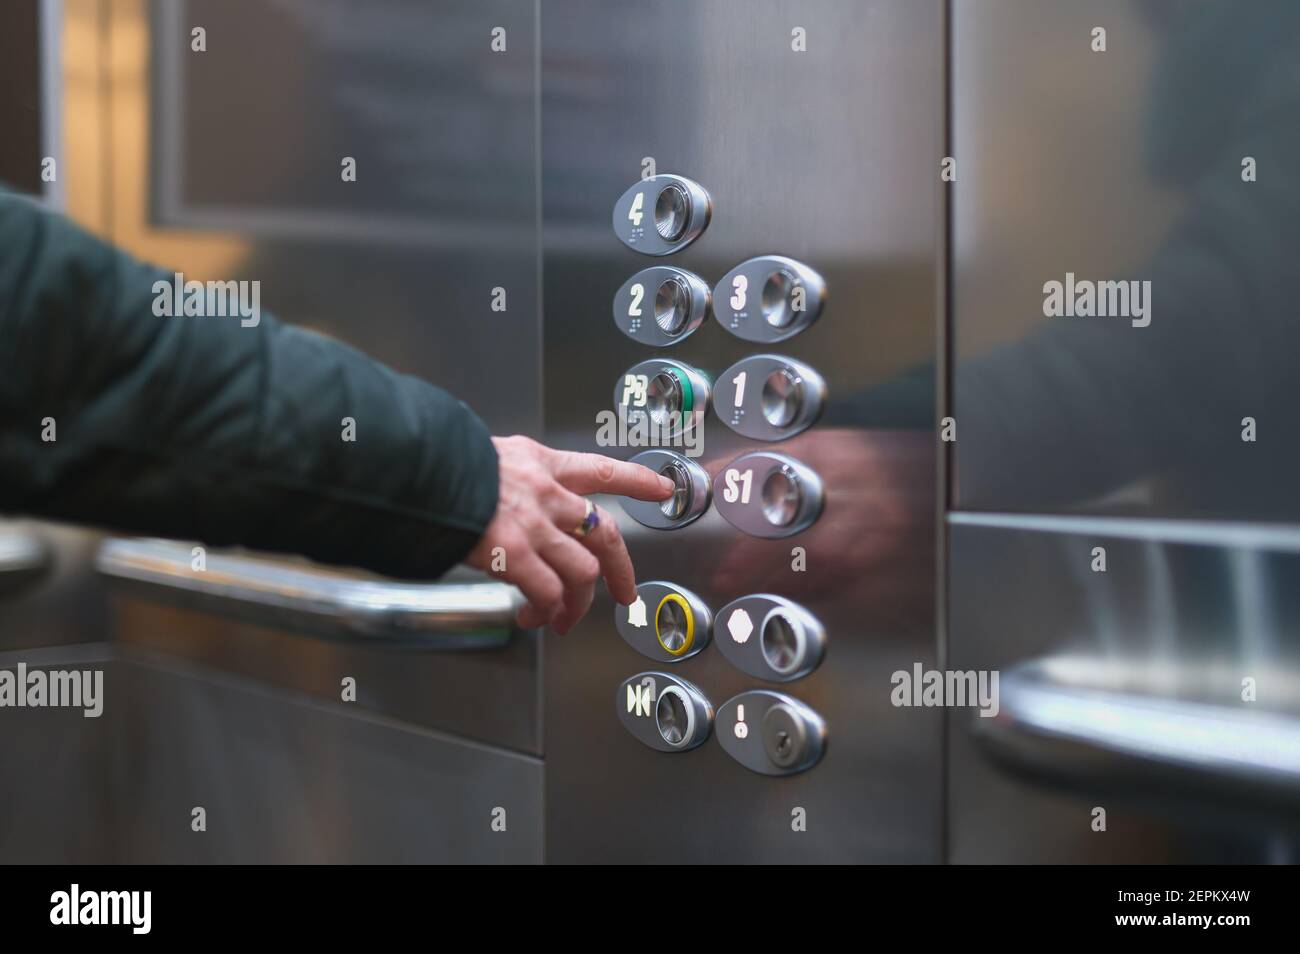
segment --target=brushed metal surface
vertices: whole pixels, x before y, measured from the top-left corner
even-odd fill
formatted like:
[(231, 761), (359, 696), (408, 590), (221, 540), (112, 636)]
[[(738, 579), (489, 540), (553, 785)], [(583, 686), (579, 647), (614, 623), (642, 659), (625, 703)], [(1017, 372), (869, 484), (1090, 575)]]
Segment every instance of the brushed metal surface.
[[(1300, 716), (1300, 647), (1287, 635), (1300, 625), (1300, 557), (1292, 550), (1113, 536), (1101, 522), (1094, 533), (952, 525), (949, 667), (958, 670), (997, 670), (1014, 678), (1003, 694), (1017, 691), (1014, 675), (1046, 658), (1072, 677), (1058, 680), (1115, 702), (1094, 713), (1091, 740), (1063, 736), (998, 763), (976, 741), (982, 718), (968, 711), (952, 712), (950, 794), (952, 860), (959, 862), (1294, 862), (1300, 853), (1300, 803), (1275, 770), (1260, 776), (1246, 764), (1273, 724), (1293, 725)], [(1132, 730), (1153, 736), (1138, 749), (1124, 739), (1135, 699), (1147, 708)], [(1091, 830), (1093, 808), (1106, 808), (1107, 832)], [(1107, 571), (1093, 572), (1094, 547), (1105, 547)], [(1257, 724), (1256, 736), (1234, 746), (1232, 736)], [(1256, 681), (1256, 701), (1242, 699), (1246, 678)], [(1216, 763), (1235, 749), (1240, 768)], [(1202, 720), (1193, 734), (1186, 734), (1188, 712)], [(1007, 719), (1017, 719), (1014, 697)]]
[[(610, 208), (652, 156), (659, 169), (695, 178), (716, 201), (711, 226), (690, 248), (666, 260), (715, 282), (738, 262), (765, 253), (785, 254), (816, 269), (826, 280), (829, 301), (818, 323), (781, 346), (824, 376), (830, 394), (848, 397), (935, 358), (935, 300), (943, 98), (943, 3), (617, 2), (548, 1), (543, 20), (543, 212), (547, 439), (560, 445), (632, 456), (636, 449), (596, 447), (596, 413), (609, 408), (608, 375), (652, 356), (608, 322), (608, 301), (644, 263), (609, 231)], [(796, 778), (772, 779), (748, 771), (713, 743), (685, 753), (656, 753), (635, 742), (609, 712), (609, 694), (645, 662), (611, 630), (605, 597), (573, 633), (546, 641), (547, 856), (554, 861), (937, 861), (941, 855), (940, 719), (935, 711), (897, 709), (888, 704), (890, 672), (935, 659), (935, 443), (932, 425), (845, 424), (829, 408), (825, 422), (786, 442), (759, 445), (707, 419), (702, 462), (711, 475), (745, 450), (784, 452), (810, 465), (827, 484), (826, 511), (812, 530), (783, 541), (748, 538), (712, 512), (680, 531), (654, 532), (620, 519), (640, 578), (679, 582), (716, 607), (751, 592), (774, 592), (802, 603), (827, 626), (826, 662), (790, 691), (827, 719), (827, 757)], [(711, 648), (671, 668), (717, 703), (760, 686)], [(670, 355), (715, 373), (762, 349), (707, 322)], [(791, 30), (807, 30), (809, 53), (791, 51)], [(808, 572), (792, 572), (793, 546), (806, 550)], [(807, 810), (807, 832), (791, 831), (796, 807)], [(674, 45), (658, 42), (665, 17), (674, 22)], [(923, 402), (933, 405), (933, 373), (920, 382)], [(668, 811), (687, 791), (690, 810)]]
[[(958, 422), (956, 501), (960, 509), (1291, 521), (1300, 520), (1300, 419), (1291, 413), (1300, 325), (1294, 319), (1293, 265), (1300, 252), (1300, 187), (1287, 171), (1300, 144), (1300, 127), (1286, 119), (1300, 104), (1300, 7), (1288, 0), (1207, 0), (1190, 7), (1175, 0), (1101, 0), (1091, 3), (988, 0), (953, 4), (953, 152), (960, 166), (953, 191), (954, 414)], [(1149, 325), (1112, 317), (1045, 317), (1045, 283), (1082, 281), (1149, 281)], [(1093, 53), (1091, 30), (1102, 24), (1108, 30), (1109, 50)], [(1247, 157), (1257, 163), (1256, 181), (1242, 181)], [(1256, 423), (1256, 440), (1242, 440), (1246, 417)]]

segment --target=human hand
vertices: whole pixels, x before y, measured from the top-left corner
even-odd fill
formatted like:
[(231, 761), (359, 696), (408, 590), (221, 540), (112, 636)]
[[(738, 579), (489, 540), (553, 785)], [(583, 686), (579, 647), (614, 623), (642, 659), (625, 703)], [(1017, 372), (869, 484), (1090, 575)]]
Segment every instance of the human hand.
[(466, 560), (477, 569), (492, 570), (522, 590), (528, 602), (518, 613), (517, 623), (525, 629), (549, 624), (558, 634), (568, 632), (592, 606), (596, 578), (603, 576), (610, 594), (624, 606), (636, 600), (636, 585), (632, 563), (614, 518), (601, 508), (595, 508), (600, 522), (583, 538), (572, 533), (583, 522), (587, 511), (586, 494), (602, 493), (652, 500), (665, 500), (672, 492), (672, 481), (645, 467), (595, 454), (554, 450), (524, 436), (492, 437), (499, 459), (499, 500), (496, 512), (484, 535)]

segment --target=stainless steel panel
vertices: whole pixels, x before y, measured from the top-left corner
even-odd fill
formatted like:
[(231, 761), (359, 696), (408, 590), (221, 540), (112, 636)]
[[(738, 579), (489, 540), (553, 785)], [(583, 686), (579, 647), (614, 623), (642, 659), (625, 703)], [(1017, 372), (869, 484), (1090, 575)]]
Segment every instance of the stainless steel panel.
[[(636, 449), (596, 446), (596, 414), (609, 408), (609, 376), (653, 355), (618, 330), (609, 314), (613, 295), (646, 261), (623, 246), (610, 229), (610, 210), (652, 157), (658, 170), (696, 179), (716, 201), (710, 226), (689, 248), (664, 260), (715, 282), (738, 263), (761, 254), (788, 255), (821, 273), (829, 292), (823, 315), (781, 349), (824, 375), (831, 403), (824, 422), (792, 440), (770, 444), (746, 440), (716, 420), (705, 420), (702, 463), (711, 475), (746, 450), (774, 450), (802, 460), (826, 482), (826, 511), (813, 529), (785, 540), (751, 539), (711, 512), (689, 526), (665, 533), (620, 520), (641, 579), (680, 583), (715, 608), (750, 592), (773, 592), (805, 605), (827, 627), (827, 658), (815, 672), (785, 689), (826, 718), (829, 744), (821, 763), (793, 778), (768, 778), (747, 770), (712, 740), (689, 752), (655, 752), (635, 742), (609, 710), (611, 692), (644, 668), (644, 658), (613, 633), (606, 599), (568, 636), (546, 640), (546, 726), (548, 858), (558, 861), (935, 861), (941, 857), (940, 719), (934, 710), (895, 709), (888, 702), (891, 672), (936, 658), (934, 372), (918, 372), (920, 415), (905, 423), (898, 400), (864, 395), (904, 371), (934, 362), (943, 104), (943, 4), (938, 2), (590, 2), (554, 0), (545, 4), (542, 41), (547, 440), (631, 458)], [(697, 686), (715, 706), (759, 684), (711, 647), (665, 670)], [(715, 373), (762, 349), (707, 322), (665, 355)], [(808, 53), (791, 50), (793, 28), (806, 29)], [(792, 571), (793, 546), (805, 548), (808, 572)], [(792, 810), (806, 809), (807, 831), (792, 831)]]
[[(1300, 847), (1300, 803), (1278, 768), (1263, 764), (1266, 740), (1300, 717), (1300, 646), (1287, 636), (1300, 625), (1300, 533), (1264, 535), (1227, 532), (1221, 526), (1122, 521), (1123, 527), (1087, 519), (1022, 527), (984, 526), (977, 517), (959, 517), (951, 529), (950, 669), (1002, 671), (1004, 713), (989, 722), (1023, 721), (1023, 666), (1046, 660), (1055, 682), (1095, 706), (1087, 738), (1059, 705), (1039, 727), (980, 726), (985, 720), (967, 711), (952, 712), (950, 794), (952, 860), (959, 862), (1239, 862), (1296, 861)], [(1106, 808), (1107, 831), (1091, 830), (1093, 808)], [(1106, 572), (1093, 572), (1094, 546), (1106, 550)], [(1243, 701), (1244, 678), (1255, 682), (1257, 698)], [(1000, 736), (991, 752), (978, 743), (985, 734)]]
[[(1098, 0), (1090, 3), (985, 0), (953, 5), (953, 148), (959, 178), (952, 185), (955, 457), (959, 508), (996, 511), (1078, 511), (1293, 521), (1300, 517), (1300, 420), (1291, 411), (1298, 334), (1291, 278), (1300, 246), (1300, 189), (1290, 171), (1300, 142), (1300, 126), (1290, 120), (1300, 102), (1300, 7), (1289, 1)], [(1045, 317), (1046, 282), (1065, 282), (1068, 273), (1083, 281), (1150, 281), (1149, 325), (1121, 318)], [(1092, 52), (1094, 27), (1107, 29), (1107, 52)], [(1241, 440), (1246, 417), (1257, 422), (1257, 441)], [(1256, 162), (1256, 181), (1243, 181), (1244, 159)]]
[[(5, 711), (4, 750), (23, 770), (4, 773), (1, 797), (14, 823), (0, 827), (0, 855), (7, 863), (378, 863), (535, 863), (542, 860), (541, 760), (356, 714), (341, 703), (330, 705), (267, 689), (258, 683), (175, 666), (163, 657), (63, 651), (22, 656), (29, 665), (104, 669), (104, 708), (101, 717), (87, 720), (79, 709), (32, 709)], [(206, 831), (191, 829), (193, 808), (206, 810)], [(496, 809), (505, 809), (505, 830), (492, 828)]]
[[(260, 280), (262, 305), (287, 321), (315, 328), (451, 391), (472, 406), (496, 433), (540, 433), (537, 144), (537, 5), (513, 0), (395, 1), (362, 6), (345, 2), (190, 0), (113, 8), (109, 42), (122, 62), (135, 50), (141, 58), (112, 87), (113, 236), (130, 250), (196, 276)], [(163, 607), (125, 593), (113, 602), (115, 631), (122, 642), (330, 701), (338, 699), (343, 676), (357, 678), (360, 709), (528, 753), (540, 753), (540, 668), (534, 634), (524, 634), (502, 652), (435, 656), (319, 643), (285, 626), (269, 628)], [(190, 51), (192, 27), (206, 29), (207, 51)], [(341, 177), (344, 156), (356, 159), (356, 181)], [(495, 289), (505, 293), (505, 311), (493, 310)], [(137, 190), (146, 200), (143, 214), (128, 200)], [(497, 28), (504, 30), (504, 51), (492, 49)], [(149, 122), (129, 125), (138, 109)]]

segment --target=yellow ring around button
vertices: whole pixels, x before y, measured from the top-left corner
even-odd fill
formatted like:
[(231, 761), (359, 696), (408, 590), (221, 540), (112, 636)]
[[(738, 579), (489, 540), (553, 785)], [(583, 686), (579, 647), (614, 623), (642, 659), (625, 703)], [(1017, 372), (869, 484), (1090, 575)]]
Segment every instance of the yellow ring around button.
[[(676, 658), (689, 652), (693, 645), (694, 635), (694, 617), (689, 602), (681, 596), (675, 593), (669, 593), (662, 598), (655, 611), (655, 631), (657, 640), (663, 650)], [(682, 646), (676, 650), (670, 649), (664, 642), (659, 629), (659, 614), (665, 604), (670, 602), (680, 606), (684, 614), (686, 625), (685, 635)]]

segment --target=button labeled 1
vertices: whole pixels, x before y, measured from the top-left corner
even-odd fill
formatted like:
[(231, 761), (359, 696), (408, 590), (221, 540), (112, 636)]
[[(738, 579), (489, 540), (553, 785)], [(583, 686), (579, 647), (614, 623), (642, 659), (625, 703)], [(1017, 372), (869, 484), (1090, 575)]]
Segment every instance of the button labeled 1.
[(698, 328), (708, 315), (711, 302), (711, 291), (703, 279), (691, 272), (671, 266), (654, 266), (637, 273), (620, 288), (614, 297), (613, 314), (617, 328), (633, 339), (654, 347), (668, 346), (686, 338)]
[(804, 464), (788, 456), (772, 452), (755, 452), (741, 456), (722, 469), (713, 481), (718, 511), (738, 529), (757, 537), (778, 538), (798, 533), (816, 521), (823, 508), (824, 490), (820, 477)]
[(805, 676), (819, 665), (824, 655), (826, 638), (824, 629), (816, 618), (801, 606), (783, 597), (766, 594), (756, 594), (736, 599), (718, 612), (718, 649), (734, 666), (751, 676), (769, 681), (788, 682)]
[(690, 683), (661, 672), (644, 672), (624, 680), (616, 692), (615, 704), (619, 719), (632, 735), (648, 747), (665, 752), (685, 751), (696, 747), (705, 741), (710, 733), (714, 712), (713, 707), (699, 689)]
[(637, 586), (637, 600), (628, 606), (615, 605), (615, 622), (617, 630), (627, 643), (644, 655), (661, 662), (673, 663), (696, 654), (708, 644), (712, 619), (709, 609), (698, 596), (685, 588), (664, 581), (648, 581)]
[(709, 194), (696, 182), (678, 175), (662, 174), (645, 179), (629, 188), (616, 202), (613, 213), (613, 228), (619, 239), (635, 250), (647, 254), (659, 256), (670, 254), (687, 246), (698, 237), (709, 223), (712, 206)]
[(721, 374), (716, 383), (713, 399), (714, 413), (731, 429), (751, 439), (777, 441), (797, 434), (814, 424), (821, 412), (827, 392), (822, 376), (804, 363), (780, 355), (760, 354), (741, 360)]
[(826, 749), (826, 726), (821, 717), (803, 703), (785, 694), (764, 690), (753, 690), (734, 697), (722, 705), (717, 711), (718, 742), (725, 752), (746, 768), (761, 774), (776, 776), (791, 775), (807, 770), (819, 761)]
[(714, 313), (720, 325), (729, 332), (745, 340), (761, 343), (774, 343), (794, 336), (817, 320), (822, 310), (826, 294), (825, 283), (819, 274), (804, 264), (785, 257), (772, 255), (753, 258), (737, 266), (719, 281), (714, 290)]

